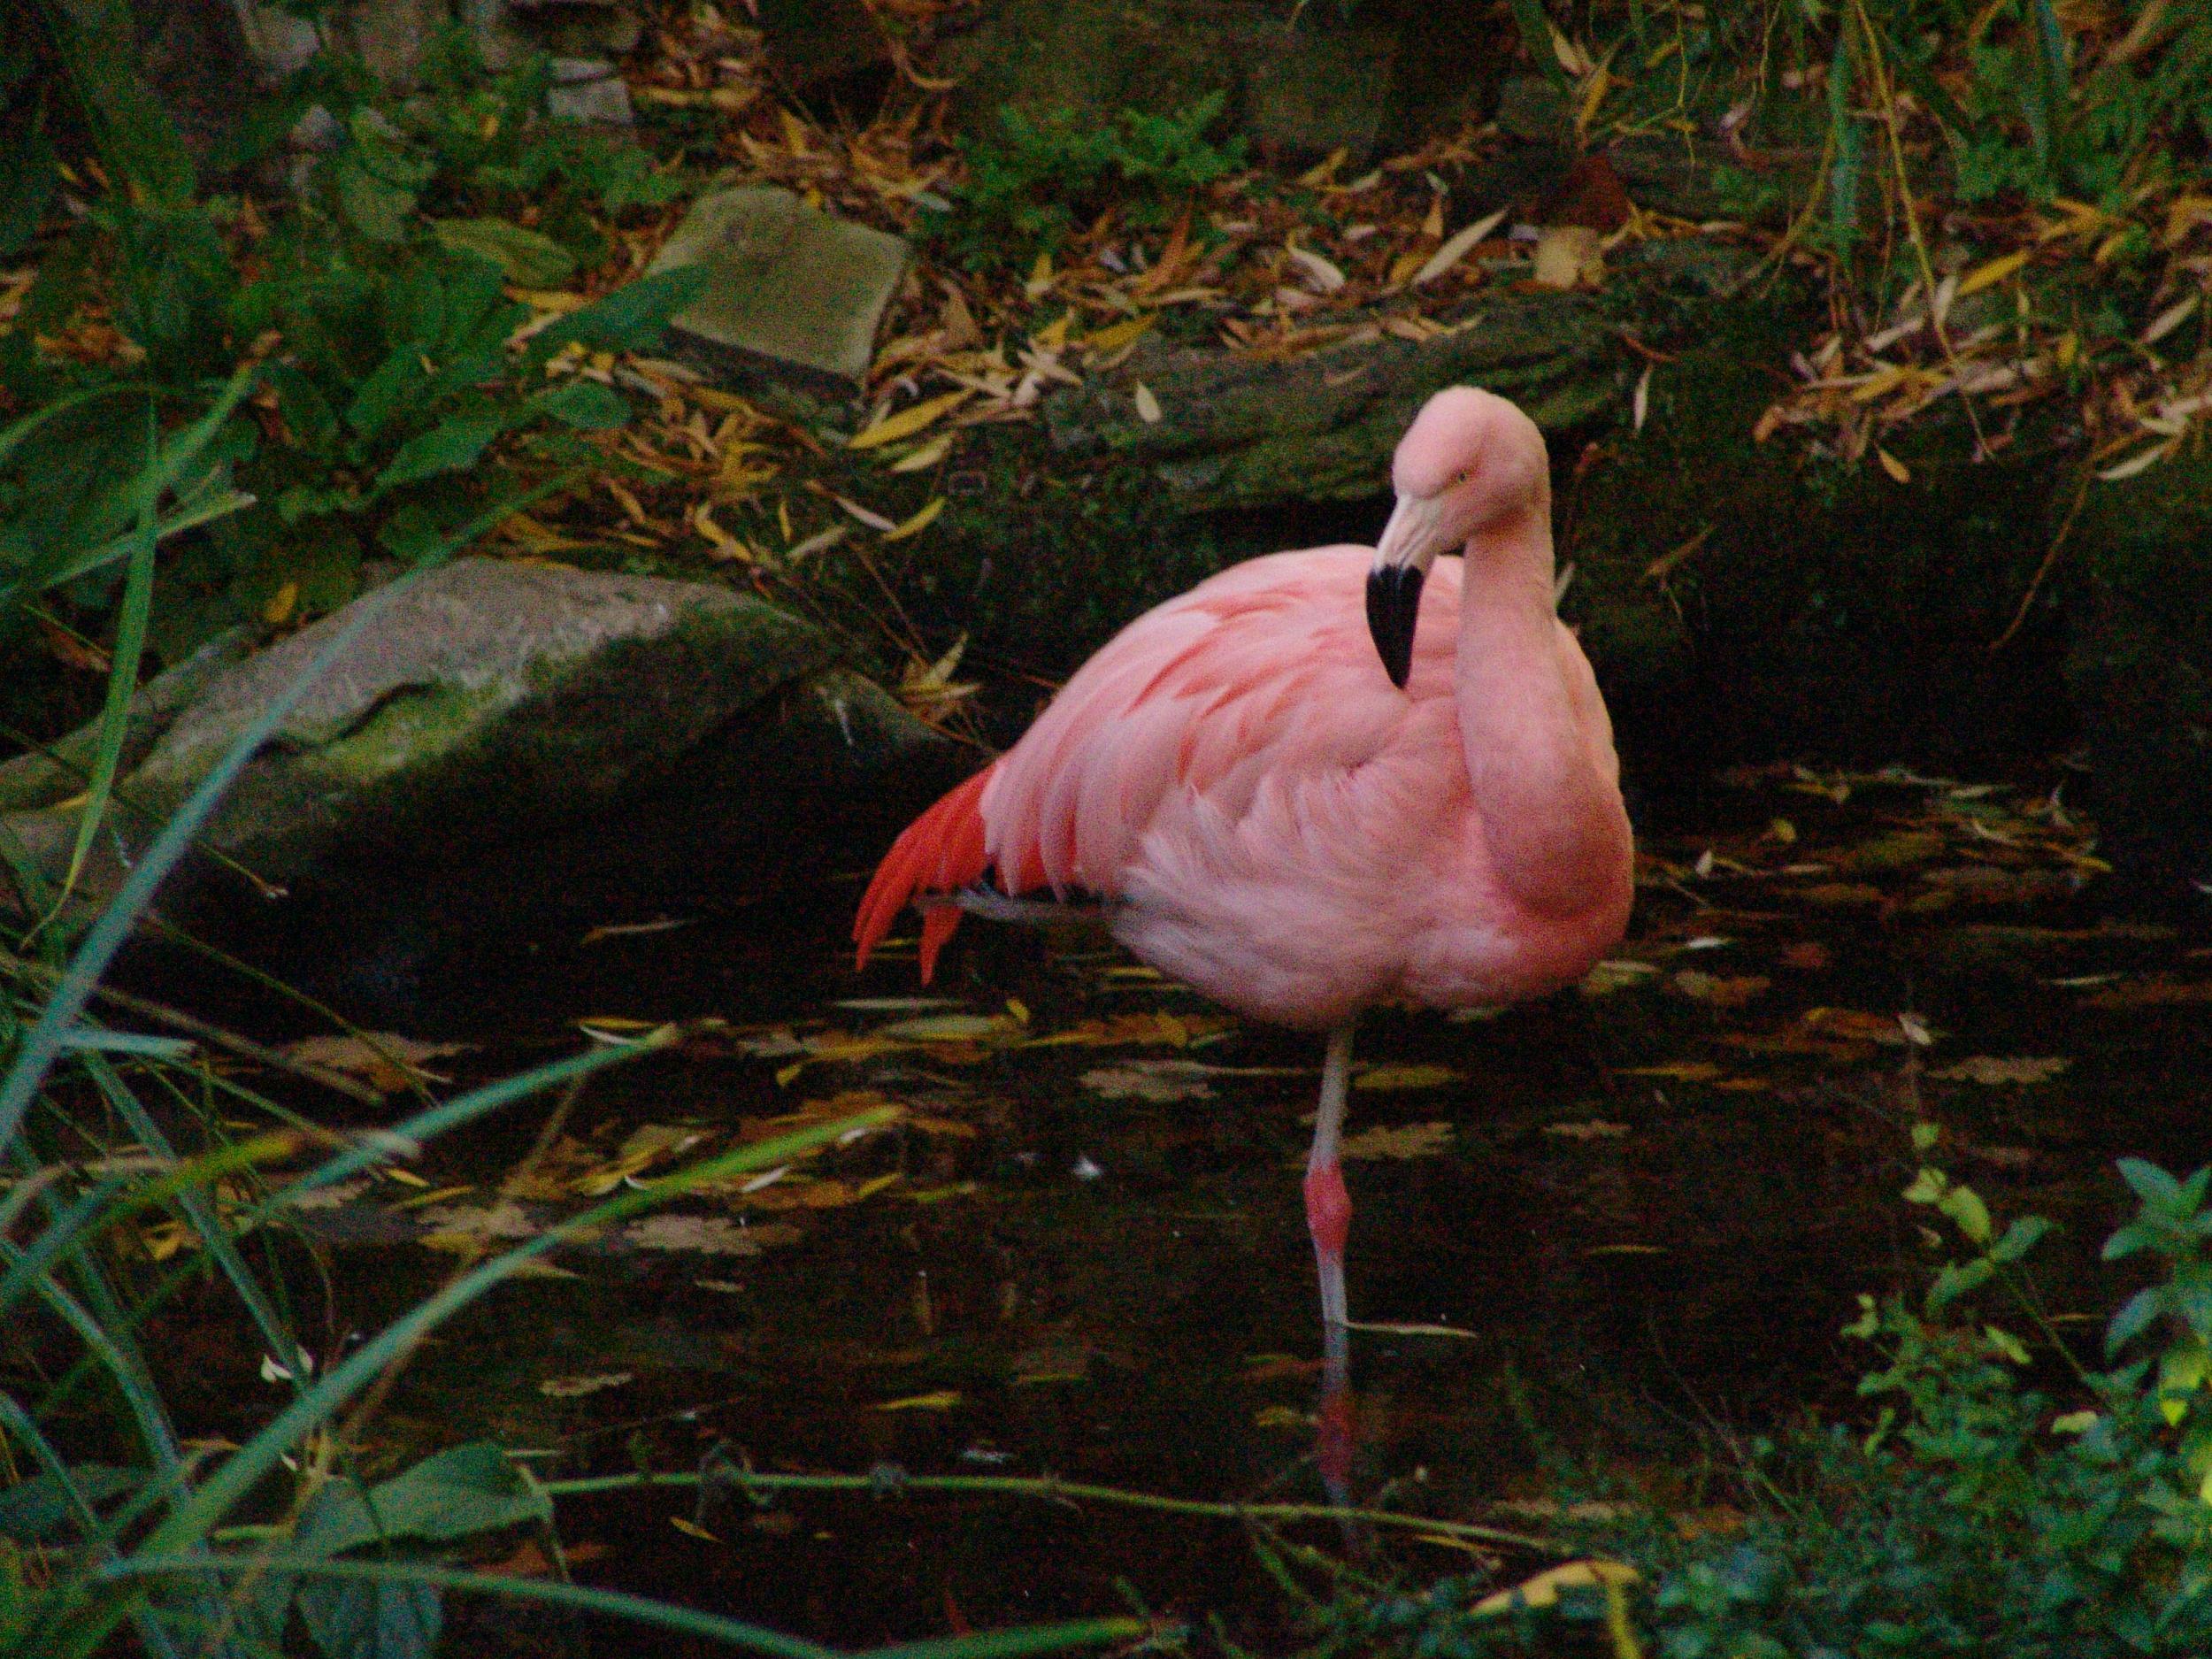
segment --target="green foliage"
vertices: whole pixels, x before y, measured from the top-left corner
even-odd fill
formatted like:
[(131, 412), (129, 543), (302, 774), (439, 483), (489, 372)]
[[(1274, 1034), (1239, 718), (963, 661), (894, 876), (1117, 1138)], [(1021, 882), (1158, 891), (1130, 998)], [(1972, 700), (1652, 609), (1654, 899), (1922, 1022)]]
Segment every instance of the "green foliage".
[(1171, 115), (1156, 116), (1126, 110), (1105, 126), (1090, 126), (1071, 111), (1058, 110), (1039, 121), (1010, 106), (999, 111), (1002, 133), (995, 142), (963, 145), (967, 178), (953, 190), (952, 209), (926, 221), (926, 229), (946, 250), (972, 270), (1025, 265), (1058, 247), (1078, 226), (1112, 206), (1134, 226), (1157, 227), (1193, 195), (1243, 165), (1244, 145), (1240, 136), (1217, 145), (1205, 136), (1224, 112), (1225, 96), (1217, 92)]
[[(150, 637), (157, 656), (173, 661), (230, 623), (311, 616), (352, 598), (371, 558), (414, 564), (602, 457), (587, 437), (629, 419), (627, 400), (557, 355), (565, 343), (611, 351), (650, 345), (690, 292), (688, 278), (632, 285), (521, 348), (515, 341), (532, 313), (505, 287), (553, 288), (606, 257), (602, 219), (660, 204), (679, 187), (640, 150), (596, 132), (543, 119), (543, 65), (488, 76), (455, 35), (434, 58), (424, 96), (389, 99), (352, 64), (321, 58), (253, 122), (258, 142), (285, 132), (310, 103), (333, 114), (338, 142), (313, 166), (297, 196), (269, 211), (237, 202), (113, 195), (92, 201), (81, 227), (47, 246), (17, 326), (0, 340), (0, 387), (25, 414), (0, 450), (0, 603), (45, 595), (96, 633), (122, 601), (128, 534), (142, 506), (128, 488), (151, 430), (165, 446), (216, 403), (218, 388), (242, 357), (257, 361), (248, 402), (234, 399), (157, 496), (151, 531), (163, 553)], [(82, 324), (96, 306), (128, 346), (92, 361), (42, 345)]]
[[(1449, 1578), (1425, 1589), (1341, 1602), (1327, 1615), (1318, 1654), (1379, 1653), (1420, 1659), (1578, 1651), (1633, 1653), (1640, 1640), (1664, 1659), (1840, 1659), (1840, 1655), (2172, 1656), (2212, 1652), (2212, 1406), (2205, 1389), (2212, 1326), (2211, 1170), (2182, 1180), (2132, 1159), (2120, 1166), (2140, 1209), (2105, 1247), (2107, 1259), (2154, 1254), (2163, 1277), (2124, 1303), (2107, 1331), (2116, 1368), (2093, 1372), (2069, 1356), (2020, 1264), (2051, 1229), (2037, 1217), (1997, 1229), (1981, 1196), (1934, 1167), (1923, 1168), (1905, 1195), (1944, 1217), (1967, 1249), (1942, 1265), (1919, 1298), (1865, 1296), (1848, 1332), (1882, 1355), (1859, 1389), (1878, 1409), (1870, 1425), (1822, 1425), (1752, 1444), (1741, 1471), (1747, 1515), (1740, 1527), (1691, 1532), (1649, 1509), (1588, 1532), (1588, 1548), (1636, 1564), (1642, 1580), (1624, 1597), (1592, 1586), (1563, 1589), (1555, 1606), (1474, 1610), (1498, 1586), (1476, 1576)], [(2005, 1292), (2046, 1355), (1975, 1304), (1991, 1290)], [(2062, 1391), (2038, 1380), (2055, 1361), (2069, 1379)], [(1915, 1134), (1924, 1155), (1937, 1138), (1924, 1125)]]

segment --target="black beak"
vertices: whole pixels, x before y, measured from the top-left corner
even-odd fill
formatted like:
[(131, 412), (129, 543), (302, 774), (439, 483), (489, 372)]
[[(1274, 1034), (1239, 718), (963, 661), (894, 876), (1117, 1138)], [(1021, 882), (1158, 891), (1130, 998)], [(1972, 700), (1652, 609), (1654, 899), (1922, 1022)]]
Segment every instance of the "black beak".
[(1421, 592), (1425, 572), (1417, 565), (1379, 565), (1370, 572), (1366, 592), (1367, 617), (1371, 637), (1391, 683), (1402, 690), (1409, 676)]

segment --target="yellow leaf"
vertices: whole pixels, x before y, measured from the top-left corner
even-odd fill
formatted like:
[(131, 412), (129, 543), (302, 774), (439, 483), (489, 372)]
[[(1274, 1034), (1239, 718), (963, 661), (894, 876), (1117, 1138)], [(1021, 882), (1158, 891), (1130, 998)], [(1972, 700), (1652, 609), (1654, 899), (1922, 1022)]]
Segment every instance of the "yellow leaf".
[(1954, 300), (1964, 298), (2003, 280), (2021, 269), (2029, 260), (2030, 250), (2019, 250), (1983, 265), (1961, 280), (1954, 296)]
[(291, 616), (298, 600), (300, 588), (296, 580), (286, 580), (264, 605), (263, 615), (265, 621), (273, 626), (282, 624)]
[(900, 520), (897, 525), (883, 533), (885, 541), (904, 541), (909, 536), (918, 535), (937, 521), (937, 515), (945, 511), (945, 498), (941, 495), (933, 495), (918, 511)]
[(1399, 1125), (1379, 1125), (1347, 1138), (1340, 1146), (1340, 1156), (1353, 1160), (1389, 1159), (1409, 1160), (1439, 1156), (1445, 1151), (1455, 1133), (1455, 1126), (1447, 1121)]
[(1032, 344), (1043, 351), (1056, 353), (1064, 348), (1075, 314), (1071, 309), (1064, 312), (1053, 323), (1032, 336)]
[(954, 435), (948, 432), (893, 463), (888, 470), (895, 473), (907, 473), (926, 470), (936, 465), (948, 456), (954, 442)]
[(879, 1411), (922, 1410), (948, 1410), (956, 1408), (964, 1402), (964, 1397), (958, 1390), (944, 1389), (876, 1404), (867, 1409)]
[(1448, 1067), (1435, 1064), (1374, 1065), (1360, 1072), (1353, 1080), (1355, 1089), (1367, 1091), (1391, 1091), (1433, 1088), (1457, 1079), (1459, 1074)]
[(1027, 298), (1035, 299), (1041, 297), (1052, 285), (1054, 274), (1053, 264), (1048, 252), (1040, 252), (1023, 287)]
[(895, 1022), (872, 1033), (875, 1038), (912, 1041), (977, 1041), (1017, 1034), (1018, 1024), (1003, 1017), (949, 1014)]
[(879, 420), (855, 435), (847, 443), (851, 449), (869, 449), (918, 434), (973, 395), (970, 388), (964, 388), (923, 401)]
[(721, 1541), (714, 1533), (682, 1517), (672, 1516), (668, 1518), (671, 1525), (686, 1535), (709, 1543), (718, 1543)]
[(1510, 1611), (1517, 1603), (1533, 1609), (1556, 1604), (1562, 1589), (1578, 1587), (1601, 1587), (1610, 1585), (1624, 1586), (1639, 1582), (1641, 1575), (1627, 1564), (1597, 1557), (1566, 1563), (1540, 1573), (1513, 1587), (1491, 1595), (1476, 1603), (1472, 1610), (1479, 1615), (1493, 1615)]
[(1080, 342), (1086, 349), (1094, 354), (1104, 355), (1133, 342), (1152, 329), (1156, 320), (1153, 314), (1144, 314), (1125, 319), (1089, 334)]
[(1133, 396), (1135, 408), (1141, 420), (1148, 425), (1158, 424), (1163, 418), (1163, 411), (1156, 396), (1149, 388), (1141, 381), (1135, 385)]
[(1883, 447), (1876, 445), (1877, 458), (1884, 472), (1894, 481), (1901, 485), (1909, 482), (1911, 474), (1906, 465)]
[(1430, 205), (1420, 229), (1420, 235), (1428, 240), (1440, 242), (1443, 235), (1443, 196), (1440, 194), (1432, 194)]

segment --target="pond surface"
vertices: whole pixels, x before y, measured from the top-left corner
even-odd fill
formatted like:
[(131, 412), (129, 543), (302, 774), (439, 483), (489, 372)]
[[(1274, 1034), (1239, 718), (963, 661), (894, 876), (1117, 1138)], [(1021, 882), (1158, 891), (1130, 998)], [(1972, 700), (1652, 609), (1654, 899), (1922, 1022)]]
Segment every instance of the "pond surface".
[[(793, 1164), (772, 1182), (725, 1183), (497, 1290), (416, 1358), (379, 1421), (394, 1452), (485, 1433), (542, 1454), (548, 1477), (697, 1469), (710, 1455), (772, 1472), (882, 1473), (881, 1494), (744, 1496), (634, 1491), (564, 1501), (561, 1527), (580, 1575), (845, 1644), (1129, 1609), (1192, 1617), (1221, 1609), (1240, 1638), (1281, 1646), (1280, 1599), (1235, 1522), (1033, 1497), (898, 1492), (895, 1475), (1045, 1476), (1199, 1499), (1321, 1501), (1312, 1448), (1320, 1336), (1298, 1183), (1320, 1064), (1319, 1041), (1238, 1024), (1081, 933), (1048, 938), (969, 921), (926, 998), (906, 949), (851, 972), (841, 887), (821, 913), (741, 931), (687, 925), (557, 942), (526, 977), (488, 987), (468, 1049), (421, 1061), (457, 1085), (574, 1049), (578, 1021), (724, 1020), (674, 1052), (598, 1075), (564, 1110), (540, 1096), (495, 1126), (434, 1147), (407, 1183), (380, 1182), (314, 1220), (338, 1249), (330, 1337), (371, 1327), (453, 1271), (457, 1253), (714, 1150), (890, 1101), (906, 1111), (894, 1129)], [(2093, 1254), (2121, 1210), (2116, 1154), (2192, 1168), (2206, 1160), (2212, 941), (2100, 918), (2092, 835), (2040, 787), (1770, 772), (1717, 785), (1694, 833), (1648, 832), (1633, 936), (1582, 991), (1479, 1019), (1384, 1011), (1362, 1025), (1347, 1175), (1356, 1208), (1348, 1263), (1355, 1319), (1446, 1330), (1357, 1336), (1355, 1495), (1363, 1503), (1540, 1531), (1546, 1461), (1600, 1459), (1683, 1504), (1718, 1501), (1727, 1440), (1817, 1404), (1845, 1409), (1870, 1353), (1839, 1334), (1859, 1291), (1915, 1285), (1938, 1257), (1909, 1205), (1911, 1122), (1943, 1124), (1942, 1161), (2004, 1215), (2035, 1210), (2070, 1225), (2050, 1264), (2055, 1305), (2087, 1314), (2114, 1299)], [(484, 1651), (544, 1651), (559, 1625), (502, 1611), (470, 1638)], [(1427, 1576), (1466, 1567), (1465, 1547), (1404, 1539), (1388, 1557)], [(564, 1635), (639, 1652), (633, 1638)]]

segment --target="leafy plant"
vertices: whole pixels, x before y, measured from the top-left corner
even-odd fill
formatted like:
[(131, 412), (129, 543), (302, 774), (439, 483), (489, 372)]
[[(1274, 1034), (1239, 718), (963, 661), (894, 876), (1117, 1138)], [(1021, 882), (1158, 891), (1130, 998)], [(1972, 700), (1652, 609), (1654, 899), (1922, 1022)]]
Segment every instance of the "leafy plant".
[[(695, 288), (686, 273), (634, 283), (524, 341), (533, 313), (509, 288), (559, 287), (608, 252), (597, 218), (660, 204), (679, 187), (641, 152), (598, 133), (545, 120), (542, 65), (489, 77), (455, 35), (437, 54), (425, 96), (392, 99), (343, 58), (319, 58), (260, 123), (282, 132), (305, 102), (330, 111), (339, 138), (295, 197), (267, 210), (242, 202), (110, 195), (89, 201), (81, 227), (46, 248), (16, 324), (0, 341), (0, 385), (25, 413), (0, 443), (0, 613), (42, 595), (97, 634), (123, 601), (123, 552), (141, 505), (122, 488), (151, 434), (196, 433), (189, 465), (171, 469), (153, 513), (162, 576), (148, 636), (157, 655), (173, 661), (231, 622), (307, 617), (351, 598), (371, 558), (411, 565), (462, 526), (488, 526), (513, 507), (606, 461), (588, 436), (626, 422), (631, 407), (582, 357), (650, 345)], [(217, 396), (243, 358), (250, 381)], [(204, 433), (195, 424), (219, 403), (222, 415)]]
[(1091, 126), (1072, 111), (1058, 110), (1038, 120), (1010, 106), (1000, 111), (1001, 134), (993, 142), (963, 145), (967, 177), (952, 189), (953, 207), (926, 222), (930, 234), (954, 257), (973, 270), (1025, 264), (1058, 247), (1079, 225), (1112, 206), (1134, 226), (1156, 227), (1193, 195), (1242, 166), (1245, 149), (1240, 136), (1217, 145), (1205, 136), (1223, 115), (1226, 97), (1217, 92), (1175, 113), (1158, 116), (1125, 110), (1108, 124)]
[[(2093, 1371), (2070, 1355), (2022, 1265), (2051, 1229), (2039, 1217), (1997, 1226), (1979, 1194), (1933, 1166), (1922, 1168), (1905, 1197), (1945, 1217), (1967, 1250), (1941, 1267), (1919, 1298), (1865, 1296), (1848, 1332), (1882, 1352), (1859, 1391), (1879, 1408), (1870, 1425), (1829, 1424), (1752, 1443), (1740, 1471), (1746, 1512), (1737, 1524), (1692, 1527), (1639, 1504), (1628, 1519), (1586, 1528), (1579, 1542), (1638, 1572), (1565, 1572), (1515, 1594), (1479, 1575), (1454, 1576), (1424, 1588), (1344, 1600), (1326, 1615), (1317, 1653), (1379, 1652), (1430, 1658), (1552, 1652), (1578, 1626), (1598, 1650), (1687, 1659), (1827, 1659), (1831, 1655), (2184, 1655), (2212, 1651), (2212, 1417), (2206, 1390), (2212, 1329), (2212, 1170), (2179, 1180), (2152, 1164), (2127, 1159), (2119, 1166), (2139, 1210), (2106, 1244), (2106, 1258), (2156, 1256), (2162, 1276), (2124, 1303), (2106, 1331), (2113, 1368)], [(2001, 1291), (2045, 1354), (1977, 1304)], [(1932, 1125), (1915, 1134), (1924, 1156), (1936, 1142)], [(2064, 1386), (2038, 1379), (2057, 1364)]]

